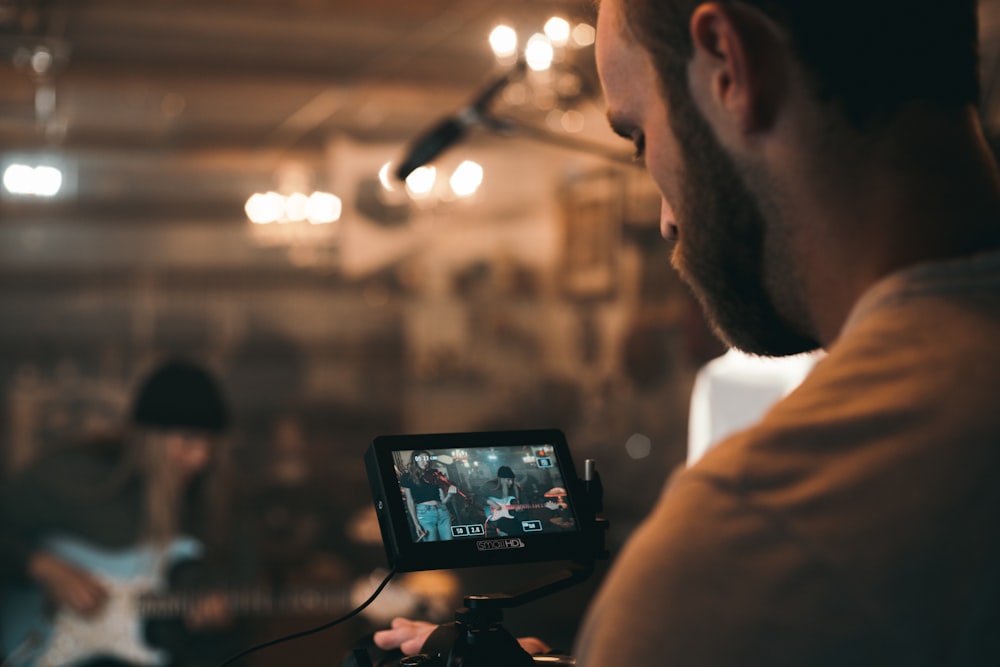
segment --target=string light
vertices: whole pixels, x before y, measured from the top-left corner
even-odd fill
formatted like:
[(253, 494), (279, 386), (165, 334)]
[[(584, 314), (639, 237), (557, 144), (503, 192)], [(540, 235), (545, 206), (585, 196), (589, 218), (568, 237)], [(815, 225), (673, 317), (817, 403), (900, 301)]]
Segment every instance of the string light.
[(552, 43), (544, 34), (536, 33), (528, 39), (525, 49), (525, 57), (528, 67), (534, 71), (544, 71), (550, 68), (555, 55)]
[(3, 176), (3, 185), (8, 192), (15, 195), (45, 197), (53, 197), (60, 192), (63, 182), (63, 174), (58, 168), (45, 165), (32, 166), (24, 164), (15, 163), (8, 166), (5, 170)]
[(558, 16), (554, 16), (548, 20), (544, 26), (544, 32), (551, 42), (553, 46), (560, 47), (565, 46), (569, 40), (570, 36), (570, 24), (564, 19)]
[(449, 183), (454, 194), (460, 197), (467, 197), (473, 195), (479, 188), (482, 183), (484, 172), (482, 166), (475, 162), (467, 160), (461, 163), (452, 174)]
[(282, 224), (308, 222), (313, 225), (333, 223), (340, 219), (342, 212), (342, 201), (334, 194), (323, 192), (314, 192), (308, 196), (302, 193), (293, 193), (287, 196), (272, 191), (265, 193), (255, 193), (249, 197), (244, 208), (248, 218), (253, 224), (264, 225), (274, 223)]
[(496, 58), (503, 61), (508, 60), (517, 55), (518, 41), (518, 36), (515, 30), (509, 26), (502, 24), (495, 27), (491, 32), (489, 36), (489, 42)]
[(432, 166), (421, 166), (413, 171), (405, 180), (407, 192), (416, 199), (424, 198), (429, 195), (434, 186), (436, 179), (436, 168)]
[(585, 23), (579, 23), (573, 29), (571, 35), (573, 43), (578, 47), (582, 48), (593, 45), (595, 41), (596, 32), (593, 26)]

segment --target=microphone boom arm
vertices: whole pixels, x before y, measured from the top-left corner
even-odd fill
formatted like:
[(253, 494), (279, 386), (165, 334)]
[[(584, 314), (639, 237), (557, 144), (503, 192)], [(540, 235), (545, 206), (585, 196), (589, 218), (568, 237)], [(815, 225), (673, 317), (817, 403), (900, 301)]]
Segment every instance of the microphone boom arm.
[(479, 124), (501, 136), (519, 136), (552, 145), (597, 156), (614, 162), (636, 166), (636, 162), (631, 156), (598, 143), (579, 139), (533, 126), (520, 123), (510, 119), (493, 116), (488, 113), (488, 108), (496, 96), (508, 85), (525, 74), (525, 64), (519, 61), (518, 65), (482, 89), (471, 102), (456, 114), (445, 118), (420, 135), (412, 142), (405, 158), (394, 173), (402, 182), (416, 169), (428, 163), (449, 148), (463, 139), (471, 126)]

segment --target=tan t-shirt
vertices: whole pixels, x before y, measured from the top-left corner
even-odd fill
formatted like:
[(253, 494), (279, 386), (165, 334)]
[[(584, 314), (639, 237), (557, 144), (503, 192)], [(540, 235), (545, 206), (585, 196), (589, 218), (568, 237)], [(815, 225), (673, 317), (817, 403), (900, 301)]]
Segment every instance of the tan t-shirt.
[(1000, 664), (1000, 252), (965, 260), (922, 265), (885, 279), (860, 299), (839, 340), (800, 387), (772, 409), (759, 424), (722, 442), (692, 468), (676, 471), (653, 510), (616, 559), (577, 637), (577, 664), (587, 667), (663, 665), (888, 665)]

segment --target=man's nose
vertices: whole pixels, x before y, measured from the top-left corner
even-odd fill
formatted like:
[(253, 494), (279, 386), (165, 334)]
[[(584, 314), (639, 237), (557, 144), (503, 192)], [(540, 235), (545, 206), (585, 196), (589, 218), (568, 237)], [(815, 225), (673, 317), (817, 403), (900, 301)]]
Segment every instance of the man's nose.
[(673, 210), (665, 197), (661, 197), (660, 229), (662, 237), (669, 241), (676, 241), (678, 236), (678, 228)]

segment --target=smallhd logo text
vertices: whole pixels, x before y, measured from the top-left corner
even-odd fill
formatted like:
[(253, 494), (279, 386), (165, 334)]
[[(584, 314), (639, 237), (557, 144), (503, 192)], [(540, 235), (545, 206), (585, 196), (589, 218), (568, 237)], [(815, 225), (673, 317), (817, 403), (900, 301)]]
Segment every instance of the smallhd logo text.
[(476, 543), (478, 551), (487, 551), (504, 550), (525, 548), (525, 543), (519, 538), (507, 538), (503, 539), (481, 540)]

